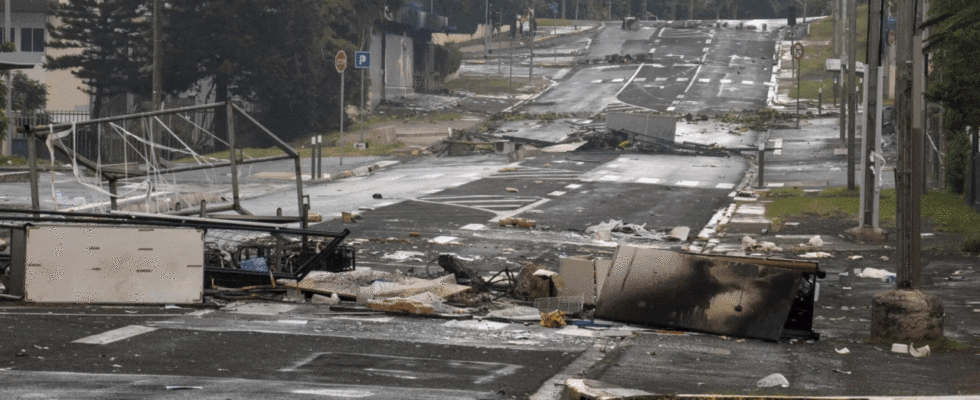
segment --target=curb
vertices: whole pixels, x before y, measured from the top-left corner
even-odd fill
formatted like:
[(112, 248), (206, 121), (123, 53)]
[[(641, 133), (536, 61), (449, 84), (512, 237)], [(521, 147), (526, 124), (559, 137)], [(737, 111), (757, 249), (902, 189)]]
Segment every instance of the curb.
[(660, 400), (673, 399), (696, 400), (980, 400), (980, 396), (974, 395), (902, 396), (777, 396), (760, 395), (756, 396), (693, 394), (674, 395), (670, 394), (656, 394), (640, 390), (625, 388), (600, 381), (583, 379), (567, 379), (560, 400), (618, 400), (622, 399), (643, 400)]

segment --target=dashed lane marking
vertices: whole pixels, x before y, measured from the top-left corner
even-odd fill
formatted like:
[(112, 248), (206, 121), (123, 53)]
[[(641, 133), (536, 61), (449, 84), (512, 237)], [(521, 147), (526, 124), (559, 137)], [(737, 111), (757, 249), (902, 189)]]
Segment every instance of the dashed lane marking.
[(565, 186), (566, 189), (572, 189), (572, 190), (581, 188), (582, 185), (578, 184), (570, 184)]
[(655, 82), (664, 82), (669, 78), (663, 77), (657, 77), (659, 78), (655, 78)]
[(701, 83), (710, 83), (711, 80), (706, 78), (703, 78), (698, 80)]
[(715, 187), (715, 188), (722, 189), (733, 189), (735, 185), (736, 184), (730, 183), (718, 183)]
[(642, 177), (638, 179), (637, 178), (637, 183), (652, 184), (656, 184), (661, 182), (661, 179), (656, 178), (652, 178)]
[(102, 345), (126, 339), (145, 333), (151, 332), (158, 329), (139, 325), (131, 325), (128, 326), (109, 331), (99, 334), (90, 336), (73, 341), (73, 343), (90, 344), (95, 344)]
[(680, 181), (676, 183), (676, 186), (692, 187), (696, 187), (698, 186), (700, 182), (698, 181)]
[(567, 193), (568, 192), (562, 191), (554, 191), (550, 193), (549, 192), (548, 196), (552, 196), (556, 197), (561, 196)]
[(753, 85), (754, 83), (754, 81), (748, 80), (743, 80), (741, 83), (744, 85)]
[(732, 80), (728, 79), (722, 79), (721, 78), (720, 83), (725, 84), (731, 84), (732, 82)]
[(601, 176), (600, 181), (617, 181), (621, 178), (620, 176), (612, 175), (606, 175), (602, 177)]

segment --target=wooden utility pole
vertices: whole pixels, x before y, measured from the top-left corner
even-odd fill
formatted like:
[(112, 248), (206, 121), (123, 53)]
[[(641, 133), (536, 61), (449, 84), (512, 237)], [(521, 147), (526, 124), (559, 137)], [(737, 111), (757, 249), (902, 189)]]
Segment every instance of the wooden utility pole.
[(161, 103), (162, 83), (162, 36), (161, 32), (162, 26), (161, 14), (162, 10), (162, 0), (154, 0), (153, 19), (153, 57), (152, 80), (152, 103), (153, 111), (159, 111)]
[(875, 214), (878, 192), (878, 186), (876, 182), (879, 178), (874, 171), (877, 163), (876, 145), (877, 141), (880, 106), (878, 102), (880, 92), (879, 81), (881, 59), (882, 5), (882, 0), (869, 0), (867, 63), (864, 78), (868, 89), (865, 94), (867, 107), (865, 111), (865, 126), (863, 138), (864, 149), (861, 153), (864, 179), (861, 188), (862, 213), (860, 227), (878, 228)]
[(856, 65), (857, 47), (856, 0), (847, 0), (848, 6), (848, 20), (849, 24), (848, 33), (848, 58), (847, 89), (848, 117), (847, 122), (848, 126), (847, 145), (847, 189), (852, 191), (855, 187), (855, 156), (856, 150), (855, 146), (856, 128), (856, 97), (855, 88), (857, 84)]
[(898, 260), (896, 286), (900, 289), (908, 288), (921, 289), (920, 197), (921, 189), (921, 180), (918, 176), (921, 172), (917, 153), (921, 154), (921, 132), (913, 129), (913, 61), (912, 57), (915, 16), (915, 0), (898, 0), (896, 55), (896, 106), (897, 116), (896, 131), (898, 138), (898, 162), (896, 174), (897, 204), (897, 244)]

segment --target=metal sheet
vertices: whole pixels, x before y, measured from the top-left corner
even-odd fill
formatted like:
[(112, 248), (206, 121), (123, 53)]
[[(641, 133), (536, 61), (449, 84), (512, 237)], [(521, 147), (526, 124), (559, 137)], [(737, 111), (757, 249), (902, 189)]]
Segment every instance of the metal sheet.
[(13, 251), (17, 255), (18, 262), (11, 265), (13, 275), (18, 277), (16, 291), (28, 302), (83, 303), (200, 303), (203, 298), (203, 273), (204, 239), (203, 231), (185, 228), (80, 226), (27, 226)]
[(718, 334), (775, 341), (779, 339), (801, 278), (800, 272), (728, 260), (722, 260), (634, 246), (620, 246), (602, 289), (595, 314), (596, 318), (646, 324)]

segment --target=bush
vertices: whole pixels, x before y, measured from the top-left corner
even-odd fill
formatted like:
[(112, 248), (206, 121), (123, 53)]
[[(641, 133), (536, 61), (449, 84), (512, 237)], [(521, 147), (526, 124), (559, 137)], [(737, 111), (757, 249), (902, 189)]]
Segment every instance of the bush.
[(961, 245), (961, 250), (966, 253), (980, 254), (980, 233), (967, 238)]
[(435, 48), (435, 69), (439, 76), (440, 80), (443, 80), (450, 75), (458, 71), (461, 65), (462, 55), (461, 51), (453, 48), (437, 45)]

